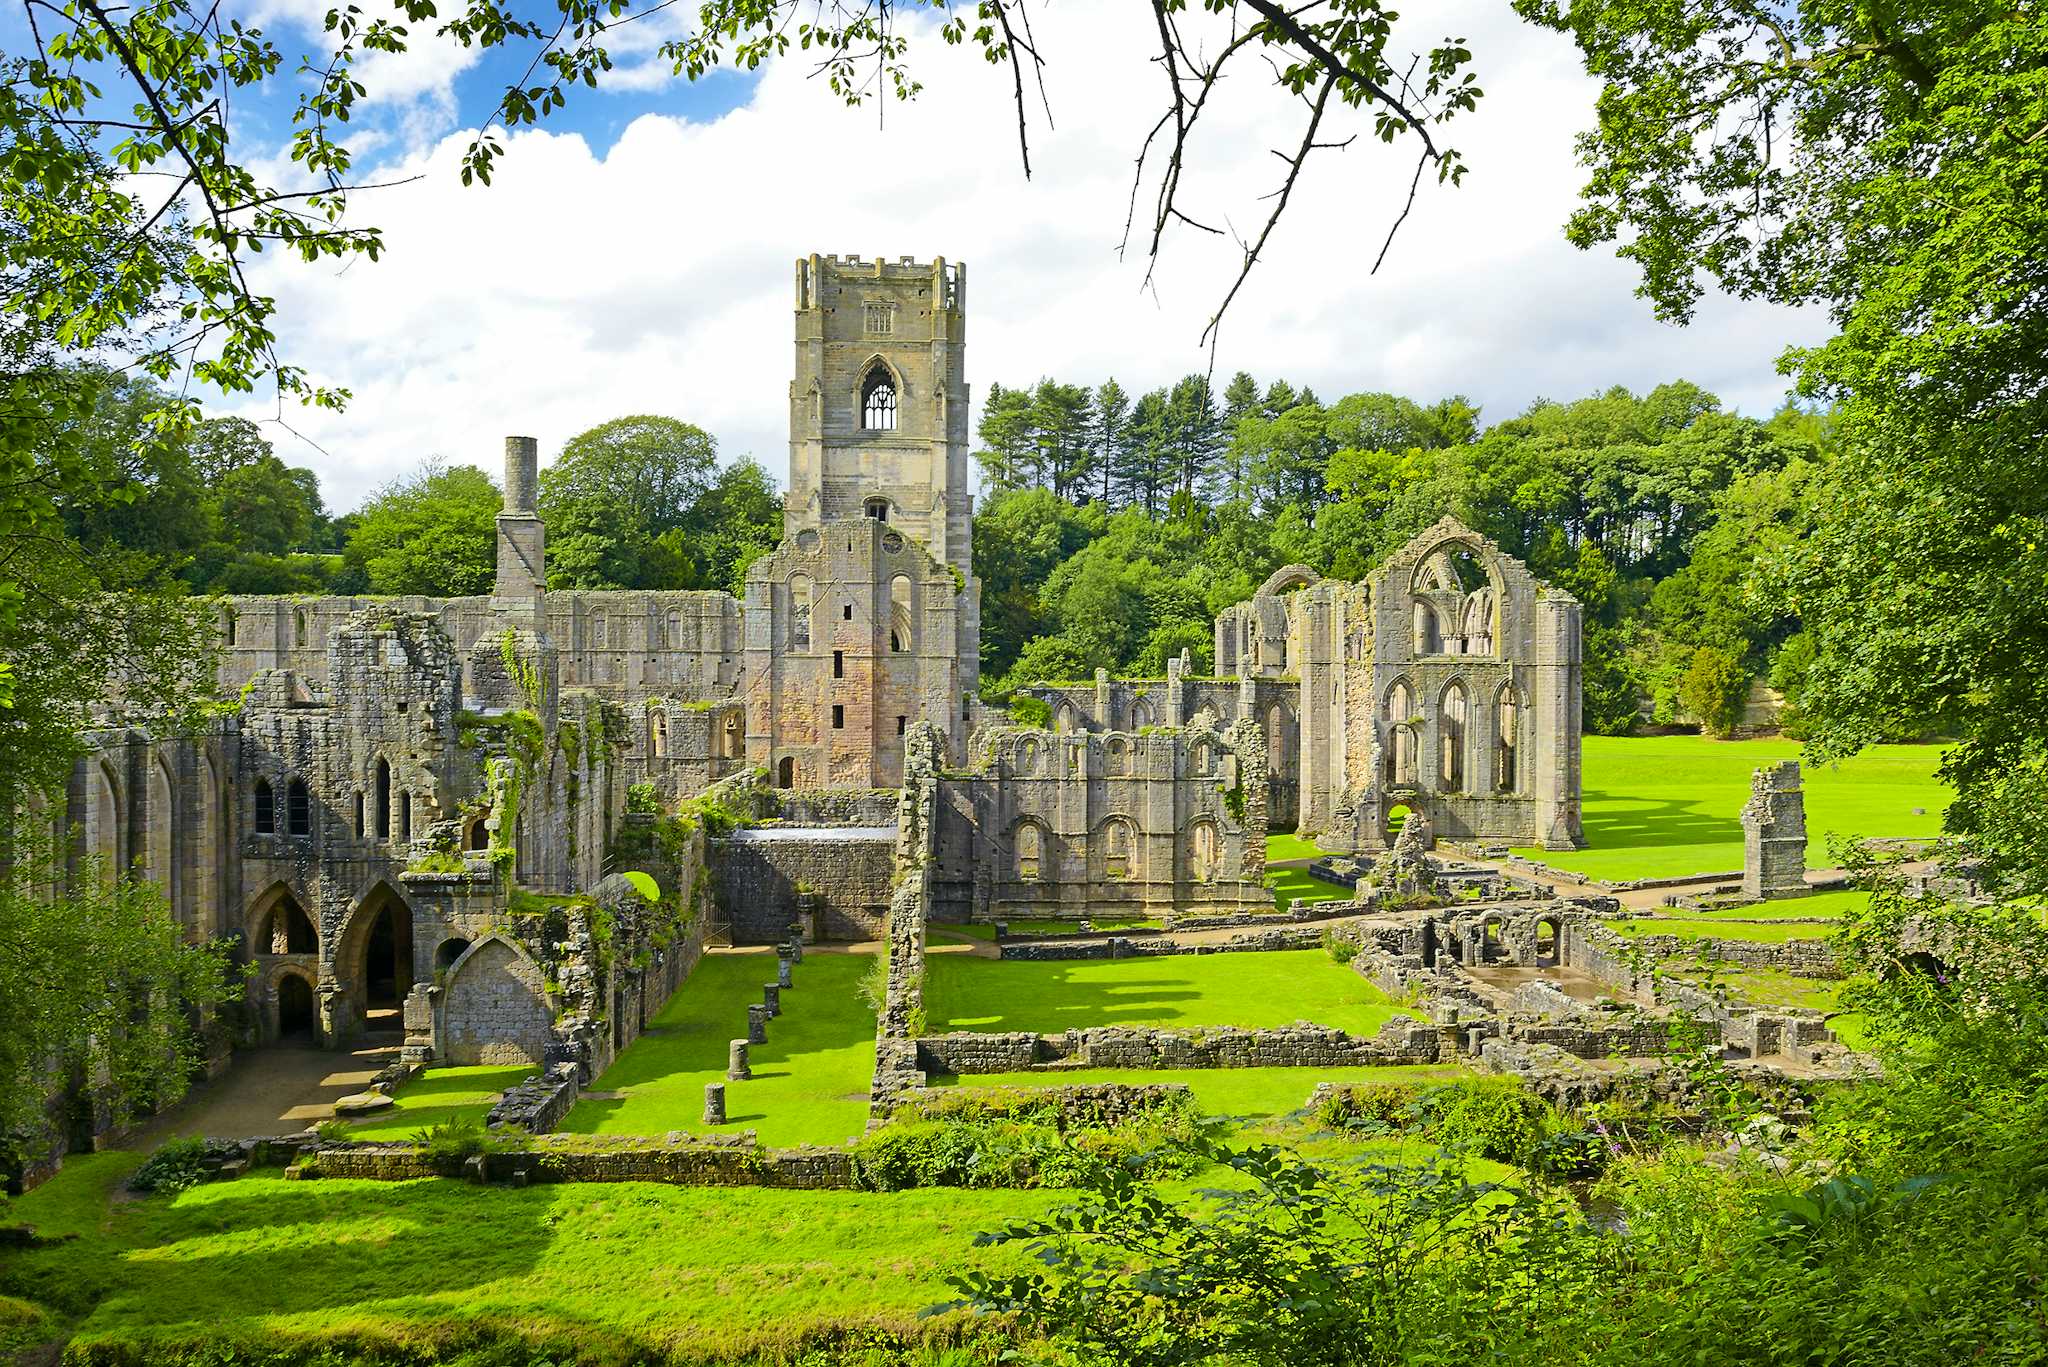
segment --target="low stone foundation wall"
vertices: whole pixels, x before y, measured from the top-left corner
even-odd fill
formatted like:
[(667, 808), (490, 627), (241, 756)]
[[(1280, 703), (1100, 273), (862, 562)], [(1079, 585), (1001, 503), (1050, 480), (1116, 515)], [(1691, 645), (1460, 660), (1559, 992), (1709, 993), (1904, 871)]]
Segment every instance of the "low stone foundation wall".
[(927, 1072), (962, 1076), (1027, 1071), (1055, 1073), (1063, 1068), (1203, 1069), (1262, 1067), (1382, 1066), (1437, 1063), (1443, 1046), (1436, 1026), (1398, 1015), (1370, 1039), (1307, 1023), (1268, 1029), (1229, 1027), (1183, 1030), (1101, 1027), (1072, 1030), (1059, 1035), (954, 1033), (917, 1039), (918, 1066)]
[(1223, 941), (1187, 944), (1162, 936), (1140, 938), (1117, 935), (1100, 940), (1032, 944), (1006, 940), (997, 947), (1000, 958), (1039, 961), (1097, 959), (1262, 951), (1314, 948), (1322, 943), (1322, 928), (1314, 923), (1244, 932)]
[[(542, 1137), (530, 1149), (482, 1154), (469, 1160), (462, 1174), (469, 1181), (518, 1185), (563, 1182), (649, 1181), (684, 1186), (735, 1186), (798, 1189), (850, 1189), (858, 1186), (854, 1156), (849, 1150), (820, 1148), (762, 1149), (746, 1142), (693, 1140), (679, 1135), (666, 1140), (620, 1138), (597, 1148), (581, 1136)], [(286, 1175), (309, 1179), (396, 1181), (447, 1175), (435, 1168), (411, 1145), (376, 1144), (320, 1145), (291, 1153)], [(281, 1146), (273, 1142), (268, 1157), (272, 1164), (286, 1157)]]
[(554, 1064), (546, 1073), (527, 1080), (507, 1089), (488, 1114), (486, 1123), (489, 1128), (519, 1128), (536, 1135), (555, 1130), (579, 1097), (581, 1068), (575, 1062)]
[(1100, 1083), (1006, 1089), (969, 1086), (915, 1089), (899, 1096), (895, 1118), (951, 1119), (988, 1109), (991, 1098), (1003, 1101), (1014, 1099), (1026, 1107), (1052, 1106), (1060, 1129), (1111, 1126), (1161, 1110), (1179, 1110), (1192, 1102), (1192, 1092), (1185, 1084), (1146, 1084)]

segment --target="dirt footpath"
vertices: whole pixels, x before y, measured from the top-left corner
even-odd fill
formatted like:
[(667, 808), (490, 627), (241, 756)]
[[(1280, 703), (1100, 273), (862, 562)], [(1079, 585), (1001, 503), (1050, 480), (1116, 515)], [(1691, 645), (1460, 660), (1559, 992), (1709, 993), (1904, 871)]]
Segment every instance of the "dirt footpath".
[(398, 1036), (370, 1036), (333, 1051), (310, 1045), (282, 1045), (238, 1053), (225, 1075), (200, 1085), (179, 1105), (139, 1126), (120, 1147), (146, 1149), (173, 1135), (243, 1138), (295, 1133), (330, 1117), (335, 1099), (365, 1089), (376, 1073), (397, 1057)]

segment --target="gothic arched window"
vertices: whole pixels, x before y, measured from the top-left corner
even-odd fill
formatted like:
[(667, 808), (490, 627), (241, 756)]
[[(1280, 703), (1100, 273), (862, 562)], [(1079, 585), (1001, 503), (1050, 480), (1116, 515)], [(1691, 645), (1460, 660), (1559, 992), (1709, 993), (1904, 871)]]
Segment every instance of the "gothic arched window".
[(887, 431), (896, 429), (897, 405), (897, 394), (893, 378), (886, 369), (878, 365), (863, 383), (861, 395), (862, 427), (871, 431)]

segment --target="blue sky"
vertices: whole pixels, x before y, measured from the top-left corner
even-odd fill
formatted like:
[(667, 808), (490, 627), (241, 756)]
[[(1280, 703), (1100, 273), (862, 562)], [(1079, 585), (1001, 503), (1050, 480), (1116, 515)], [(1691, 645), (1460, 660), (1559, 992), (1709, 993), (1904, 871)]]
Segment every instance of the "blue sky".
[[(1034, 178), (1020, 175), (1007, 77), (970, 52), (915, 40), (910, 58), (927, 91), (912, 105), (849, 111), (796, 59), (688, 84), (649, 64), (653, 45), (692, 5), (621, 33), (608, 89), (579, 91), (540, 129), (512, 133), (492, 187), (461, 187), (457, 170), (466, 135), (526, 60), (423, 42), (407, 57), (360, 68), (373, 93), (350, 137), (364, 175), (418, 176), (414, 184), (357, 197), (357, 221), (379, 225), (389, 247), (382, 262), (307, 266), (266, 254), (256, 279), (278, 297), (280, 346), (287, 358), (356, 396), (343, 415), (281, 409), (272, 396), (217, 403), (265, 423), (281, 456), (316, 469), (337, 511), (430, 459), (495, 469), (504, 434), (538, 436), (545, 462), (576, 432), (624, 413), (666, 413), (704, 426), (728, 458), (752, 454), (779, 478), (785, 469), (792, 262), (809, 252), (933, 256), (968, 262), (968, 372), (975, 394), (1048, 376), (1091, 384), (1111, 375), (1136, 393), (1211, 365), (1199, 337), (1237, 263), (1230, 240), (1175, 232), (1149, 279), (1142, 252), (1118, 254), (1134, 154), (1161, 107), (1142, 6), (1065, 3), (1038, 12), (1055, 126), (1034, 115)], [(1225, 321), (1214, 369), (1312, 386), (1324, 399), (1383, 389), (1425, 400), (1463, 392), (1497, 422), (1534, 401), (1691, 378), (1746, 412), (1768, 412), (1785, 393), (1775, 362), (1785, 346), (1826, 336), (1824, 318), (1713, 297), (1684, 330), (1654, 320), (1625, 261), (1572, 249), (1561, 236), (1582, 178), (1571, 148), (1598, 95), (1567, 41), (1524, 25), (1499, 0), (1445, 0), (1402, 21), (1395, 47), (1466, 37), (1486, 96), (1454, 129), (1472, 170), (1459, 190), (1427, 186), (1380, 273), (1368, 268), (1406, 187), (1410, 161), (1369, 138), (1310, 167), (1264, 261)], [(1188, 183), (1188, 207), (1241, 233), (1255, 229), (1278, 164), (1271, 151), (1298, 136), (1291, 106), (1249, 81), (1206, 119)], [(245, 9), (295, 55), (329, 0), (257, 0)], [(292, 96), (282, 89), (246, 112), (242, 135), (282, 139)]]

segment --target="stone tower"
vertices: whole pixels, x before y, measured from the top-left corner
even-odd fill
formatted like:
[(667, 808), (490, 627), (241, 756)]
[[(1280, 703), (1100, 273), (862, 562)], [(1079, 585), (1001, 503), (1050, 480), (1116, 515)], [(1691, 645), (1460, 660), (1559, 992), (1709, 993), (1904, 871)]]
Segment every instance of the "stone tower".
[(963, 754), (978, 677), (978, 583), (972, 578), (967, 450), (968, 390), (964, 377), (964, 267), (943, 260), (886, 262), (812, 255), (796, 266), (795, 365), (791, 388), (791, 465), (783, 544), (748, 569), (744, 609), (748, 755), (786, 788), (900, 786), (906, 739), (919, 722), (938, 728), (953, 760)]
[(923, 264), (907, 256), (895, 262), (813, 255), (796, 264), (795, 362), (790, 394), (790, 473), (784, 536), (837, 519), (871, 516), (901, 530), (965, 578), (971, 574), (971, 499), (968, 465), (969, 392), (964, 375), (965, 269), (941, 258)]

